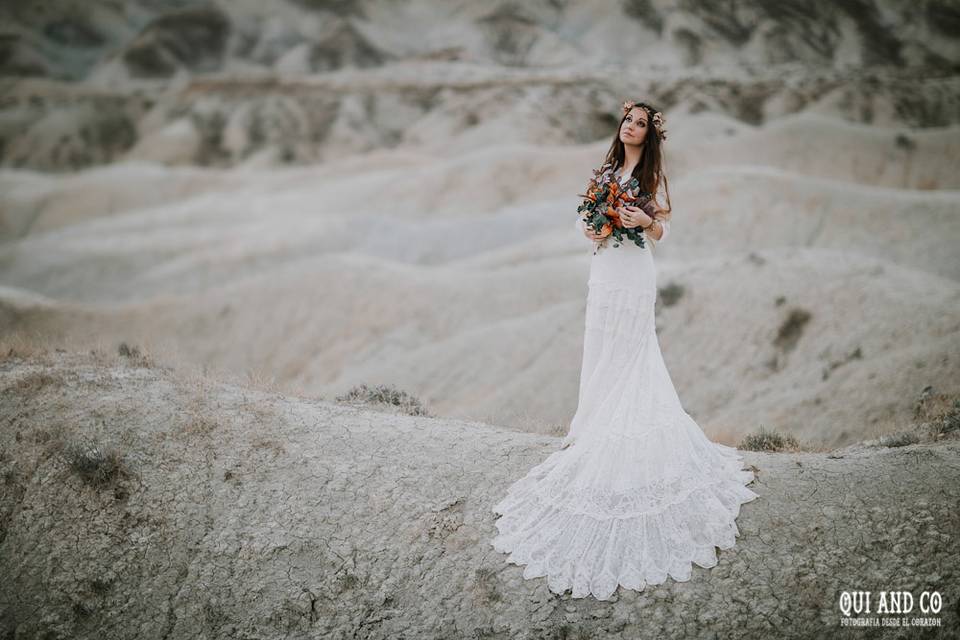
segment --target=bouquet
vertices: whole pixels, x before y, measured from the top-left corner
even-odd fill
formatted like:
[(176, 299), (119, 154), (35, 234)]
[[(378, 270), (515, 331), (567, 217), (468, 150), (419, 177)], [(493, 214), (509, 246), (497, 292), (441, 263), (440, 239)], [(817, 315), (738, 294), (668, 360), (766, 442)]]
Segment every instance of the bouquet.
[(639, 190), (639, 181), (634, 177), (624, 185), (620, 185), (609, 164), (593, 171), (594, 176), (588, 184), (586, 194), (577, 194), (584, 199), (577, 211), (583, 214), (583, 222), (605, 238), (613, 234), (616, 242), (613, 246), (618, 247), (625, 237), (640, 247), (645, 247), (643, 228), (625, 228), (616, 209), (625, 205), (639, 206), (649, 217), (654, 217), (656, 209), (652, 194)]

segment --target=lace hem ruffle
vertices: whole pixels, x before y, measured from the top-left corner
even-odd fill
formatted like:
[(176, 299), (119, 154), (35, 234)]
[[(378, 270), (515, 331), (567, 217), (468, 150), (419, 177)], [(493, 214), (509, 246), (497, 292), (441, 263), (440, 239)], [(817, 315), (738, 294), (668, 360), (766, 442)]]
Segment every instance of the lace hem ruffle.
[[(569, 513), (587, 515), (599, 520), (655, 514), (703, 489), (720, 488), (731, 483), (742, 485), (752, 482), (754, 477), (751, 471), (743, 470), (735, 449), (728, 448), (733, 454), (725, 453), (720, 445), (707, 441), (718, 452), (703, 463), (692, 456), (678, 455), (672, 458), (644, 455), (641, 449), (651, 449), (650, 443), (670, 441), (658, 433), (644, 442), (637, 438), (629, 442), (595, 442), (588, 448), (577, 448), (554, 454), (513, 485), (497, 507), (522, 512), (534, 503), (552, 505)], [(584, 472), (585, 469), (603, 469), (604, 478), (595, 472)], [(614, 448), (621, 457), (609, 454)], [(695, 443), (691, 450), (697, 451), (699, 443)]]
[[(744, 485), (754, 480), (752, 472), (741, 469), (731, 473), (733, 466), (739, 467), (736, 449), (715, 445), (729, 464), (715, 481), (691, 487), (682, 496), (664, 497), (662, 504), (655, 510), (627, 516), (602, 517), (597, 513), (578, 512), (575, 501), (551, 500), (532, 483), (516, 483), (506, 497), (493, 507), (493, 513), (503, 515), (496, 522), (498, 534), (491, 543), (498, 552), (509, 554), (507, 562), (525, 566), (524, 579), (547, 576), (550, 590), (559, 594), (572, 589), (572, 597), (579, 598), (592, 594), (599, 600), (608, 600), (619, 585), (642, 592), (646, 585), (662, 584), (668, 576), (678, 581), (689, 581), (694, 563), (707, 569), (718, 564), (715, 548), (732, 549), (739, 532), (735, 522), (741, 505), (759, 496)], [(564, 456), (572, 453), (573, 449), (554, 453), (541, 467)]]

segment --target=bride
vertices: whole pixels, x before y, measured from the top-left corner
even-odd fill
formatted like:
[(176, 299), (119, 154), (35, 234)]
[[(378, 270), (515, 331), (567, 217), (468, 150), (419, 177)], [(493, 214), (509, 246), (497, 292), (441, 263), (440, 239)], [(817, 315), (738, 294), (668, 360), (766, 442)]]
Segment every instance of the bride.
[(619, 585), (636, 590), (665, 582), (668, 575), (677, 581), (689, 581), (693, 562), (706, 569), (717, 564), (716, 548), (731, 549), (739, 532), (735, 522), (742, 504), (759, 496), (745, 486), (755, 480), (752, 471), (744, 470), (737, 449), (710, 441), (682, 407), (660, 351), (655, 330), (656, 269), (651, 248), (668, 236), (671, 213), (669, 194), (662, 170), (661, 146), (666, 137), (665, 119), (659, 111), (642, 102), (628, 102), (599, 177), (614, 176), (623, 183), (637, 177), (642, 191), (657, 194), (652, 206), (617, 208), (624, 228), (642, 227), (646, 247), (625, 240), (611, 247), (609, 226), (599, 233), (578, 222), (585, 235), (594, 242), (589, 277), (578, 407), (560, 448), (514, 483), (492, 511), (500, 516), (492, 546), (513, 564), (526, 564), (523, 578), (547, 577), (548, 588), (559, 595), (571, 588), (573, 599), (591, 595), (608, 601)]

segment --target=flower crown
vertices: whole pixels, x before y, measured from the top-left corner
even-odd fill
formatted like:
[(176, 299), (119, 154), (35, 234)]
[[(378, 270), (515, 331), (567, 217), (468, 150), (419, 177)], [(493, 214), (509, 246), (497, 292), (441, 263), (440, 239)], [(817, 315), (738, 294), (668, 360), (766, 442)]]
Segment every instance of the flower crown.
[[(665, 127), (666, 122), (662, 112), (658, 111), (652, 114), (651, 121), (657, 131), (658, 135), (661, 140), (667, 140), (667, 131)], [(625, 101), (623, 104), (623, 111), (625, 116), (632, 109), (638, 105), (635, 101)], [(645, 107), (641, 107), (649, 112), (650, 110)]]

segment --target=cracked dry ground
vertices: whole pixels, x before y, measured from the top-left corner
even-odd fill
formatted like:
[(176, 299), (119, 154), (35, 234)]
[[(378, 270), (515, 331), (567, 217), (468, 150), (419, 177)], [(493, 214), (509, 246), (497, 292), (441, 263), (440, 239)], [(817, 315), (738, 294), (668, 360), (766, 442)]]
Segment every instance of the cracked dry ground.
[[(528, 580), (488, 544), (496, 529), (490, 508), (512, 482), (558, 447), (558, 439), (461, 421), (411, 416), (275, 394), (183, 375), (139, 359), (60, 353), (0, 361), (0, 487), (0, 638), (581, 638), (954, 637), (958, 616), (960, 441), (892, 448), (855, 446), (833, 454), (744, 452), (745, 463), (756, 467), (758, 499), (741, 507), (738, 544), (711, 571), (696, 567), (689, 583), (668, 582), (639, 593), (622, 589), (608, 602), (551, 594), (544, 578)], [(944, 597), (941, 628), (924, 631), (840, 629), (837, 601), (841, 590), (940, 590)], [(82, 441), (123, 455), (114, 473), (94, 481), (70, 464), (65, 443)]]

